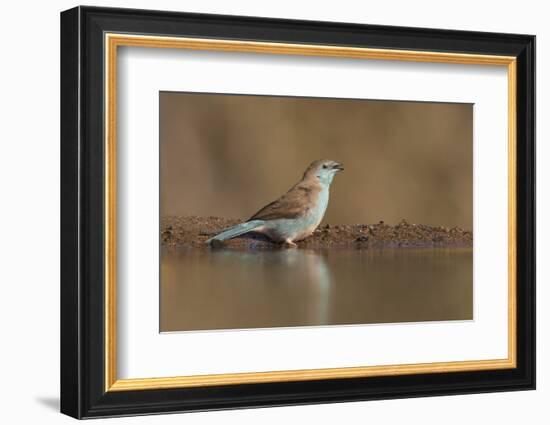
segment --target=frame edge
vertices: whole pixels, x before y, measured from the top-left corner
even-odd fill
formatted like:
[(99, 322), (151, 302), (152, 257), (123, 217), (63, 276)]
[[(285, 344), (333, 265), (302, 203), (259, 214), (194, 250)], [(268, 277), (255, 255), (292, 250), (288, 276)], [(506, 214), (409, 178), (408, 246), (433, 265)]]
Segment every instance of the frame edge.
[(61, 264), (60, 301), (61, 305), (60, 322), (60, 412), (75, 418), (82, 418), (82, 382), (80, 372), (81, 367), (82, 349), (80, 342), (80, 273), (79, 268), (80, 244), (79, 229), (80, 201), (79, 178), (80, 172), (79, 155), (80, 133), (80, 8), (76, 7), (60, 13), (60, 67), (61, 71), (60, 92), (60, 154), (61, 166), (60, 175), (61, 209), (60, 237), (61, 253), (60, 258)]

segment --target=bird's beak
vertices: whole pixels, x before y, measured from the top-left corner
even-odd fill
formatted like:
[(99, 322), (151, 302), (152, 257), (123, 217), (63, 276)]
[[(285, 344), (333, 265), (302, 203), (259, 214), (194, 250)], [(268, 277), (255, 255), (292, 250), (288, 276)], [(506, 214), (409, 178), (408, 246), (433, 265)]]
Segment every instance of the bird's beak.
[(333, 168), (334, 169), (338, 171), (343, 171), (344, 169), (343, 165), (338, 163), (334, 165)]

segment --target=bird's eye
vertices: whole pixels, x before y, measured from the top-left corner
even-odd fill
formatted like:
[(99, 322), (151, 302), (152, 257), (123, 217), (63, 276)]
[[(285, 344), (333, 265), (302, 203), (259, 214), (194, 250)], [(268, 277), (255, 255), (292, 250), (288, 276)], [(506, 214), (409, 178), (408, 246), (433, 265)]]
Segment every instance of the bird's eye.
[(328, 167), (325, 163), (323, 166), (324, 169), (328, 168)]

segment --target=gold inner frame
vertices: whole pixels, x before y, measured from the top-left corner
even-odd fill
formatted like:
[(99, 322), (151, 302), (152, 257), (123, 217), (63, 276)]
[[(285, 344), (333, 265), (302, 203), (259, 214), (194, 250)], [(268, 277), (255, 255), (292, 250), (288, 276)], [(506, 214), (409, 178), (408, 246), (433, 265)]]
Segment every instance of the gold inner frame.
[[(168, 37), (106, 33), (105, 38), (105, 170), (105, 290), (105, 391), (122, 391), (206, 386), (364, 377), (504, 369), (516, 368), (516, 164), (516, 58), (512, 56), (501, 56), (401, 50), (346, 47), (332, 46), (189, 38)], [(221, 51), (348, 58), (502, 66), (507, 67), (508, 77), (508, 357), (503, 359), (443, 362), (355, 367), (256, 372), (129, 379), (118, 379), (116, 369), (117, 356), (116, 293), (116, 146), (117, 48), (120, 46)]]

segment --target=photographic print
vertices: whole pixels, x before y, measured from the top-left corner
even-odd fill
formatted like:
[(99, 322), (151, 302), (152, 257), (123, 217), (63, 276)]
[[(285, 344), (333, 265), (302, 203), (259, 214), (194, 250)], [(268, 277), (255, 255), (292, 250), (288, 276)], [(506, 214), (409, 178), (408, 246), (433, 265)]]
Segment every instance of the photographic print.
[(448, 30), (79, 6), (61, 13), (61, 412), (76, 418), (104, 417), (505, 391), (535, 389), (535, 37), (531, 35)]
[(171, 92), (160, 92), (160, 332), (168, 332), (463, 320), (473, 320), (473, 104)]

